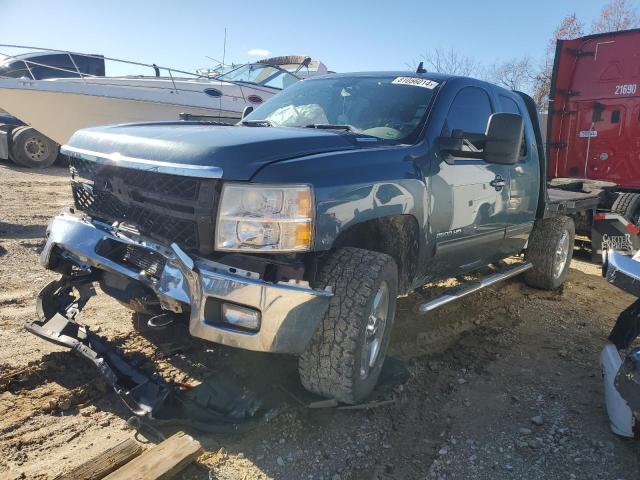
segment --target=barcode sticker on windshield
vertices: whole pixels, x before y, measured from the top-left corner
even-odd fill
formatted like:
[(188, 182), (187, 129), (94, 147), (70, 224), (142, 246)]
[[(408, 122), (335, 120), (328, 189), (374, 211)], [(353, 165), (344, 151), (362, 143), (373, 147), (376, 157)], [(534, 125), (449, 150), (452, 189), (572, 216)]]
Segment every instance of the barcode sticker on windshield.
[(439, 83), (432, 80), (420, 78), (412, 77), (396, 77), (392, 82), (392, 84), (408, 85), (421, 87), (429, 89), (434, 89)]

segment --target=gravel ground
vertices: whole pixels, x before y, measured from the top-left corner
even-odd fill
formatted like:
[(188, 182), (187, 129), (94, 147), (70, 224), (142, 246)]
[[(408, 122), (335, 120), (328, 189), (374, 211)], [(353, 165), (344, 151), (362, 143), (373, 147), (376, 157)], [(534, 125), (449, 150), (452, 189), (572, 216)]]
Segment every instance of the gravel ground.
[[(565, 288), (558, 293), (532, 290), (516, 279), (479, 293), (425, 317), (416, 313), (419, 303), (443, 285), (400, 299), (390, 354), (407, 368), (410, 378), (403, 384), (381, 390), (380, 396), (392, 402), (367, 410), (308, 409), (281, 391), (299, 392), (294, 358), (245, 352), (190, 340), (184, 332), (173, 334), (170, 340), (182, 339), (189, 344), (184, 353), (162, 355), (162, 339), (134, 329), (131, 313), (101, 293), (90, 301), (80, 320), (119, 344), (127, 354), (145, 360), (169, 380), (198, 383), (218, 374), (232, 372), (249, 388), (270, 386), (269, 397), (279, 414), (248, 432), (223, 435), (188, 431), (202, 443), (206, 452), (182, 476), (189, 479), (422, 479), (426, 478), (469, 479), (635, 479), (640, 478), (640, 445), (609, 433), (598, 363), (599, 351), (618, 313), (634, 299), (607, 284), (585, 254), (578, 251)], [(34, 294), (54, 276), (36, 263), (47, 220), (71, 201), (66, 168), (58, 167), (42, 171), (28, 171), (0, 162), (0, 478), (50, 479), (129, 436), (149, 444), (159, 440), (149, 432), (134, 433), (126, 424), (129, 413), (89, 366), (63, 350), (22, 331), (22, 324), (34, 316)], [(166, 426), (160, 432), (168, 436), (177, 430)]]

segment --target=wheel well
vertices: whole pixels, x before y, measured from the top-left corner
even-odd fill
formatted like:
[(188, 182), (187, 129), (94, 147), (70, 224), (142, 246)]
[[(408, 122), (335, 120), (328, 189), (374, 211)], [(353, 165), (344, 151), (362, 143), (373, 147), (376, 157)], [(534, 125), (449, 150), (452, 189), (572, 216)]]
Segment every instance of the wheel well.
[(406, 293), (410, 290), (412, 282), (416, 276), (419, 253), (419, 229), (417, 220), (412, 215), (394, 215), (370, 220), (354, 225), (341, 233), (334, 243), (333, 248), (346, 247), (353, 247), (366, 249), (390, 255), (397, 263), (399, 278), (399, 293)]

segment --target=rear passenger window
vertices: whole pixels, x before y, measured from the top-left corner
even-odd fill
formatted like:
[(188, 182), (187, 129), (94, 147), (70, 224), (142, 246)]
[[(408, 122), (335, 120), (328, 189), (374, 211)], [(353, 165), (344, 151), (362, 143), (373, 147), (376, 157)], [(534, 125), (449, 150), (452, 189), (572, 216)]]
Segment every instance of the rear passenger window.
[(502, 95), (500, 95), (499, 98), (502, 107), (502, 111), (506, 113), (521, 114), (521, 113), (515, 101), (512, 99)]
[(449, 110), (443, 130), (443, 135), (450, 135), (453, 130), (460, 129), (467, 133), (478, 134), (483, 134), (486, 130), (487, 123), (492, 111), (491, 105), (488, 96), (484, 90), (474, 87), (466, 87), (458, 92)]

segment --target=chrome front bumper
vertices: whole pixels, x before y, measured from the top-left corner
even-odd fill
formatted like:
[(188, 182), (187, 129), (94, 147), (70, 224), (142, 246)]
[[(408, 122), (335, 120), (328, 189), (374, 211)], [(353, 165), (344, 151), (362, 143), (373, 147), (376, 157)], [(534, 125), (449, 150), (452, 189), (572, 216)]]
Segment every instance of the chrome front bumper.
[[(164, 308), (173, 311), (183, 311), (188, 304), (190, 312), (189, 329), (193, 336), (225, 345), (256, 351), (287, 353), (299, 353), (303, 352), (328, 307), (332, 292), (312, 289), (304, 282), (271, 283), (261, 280), (256, 273), (244, 271), (201, 258), (189, 256), (175, 244), (168, 247), (144, 238), (126, 233), (108, 225), (69, 213), (64, 212), (51, 220), (47, 230), (47, 241), (39, 260), (45, 267), (50, 268), (54, 251), (64, 259), (73, 263), (80, 269), (99, 269), (122, 275), (141, 282), (155, 292)], [(134, 245), (159, 253), (167, 260), (157, 281), (141, 272), (96, 253), (96, 247), (105, 240)], [(211, 297), (226, 302), (259, 310), (261, 318), (260, 327), (257, 332), (240, 331), (209, 323), (205, 317), (205, 302)]]

